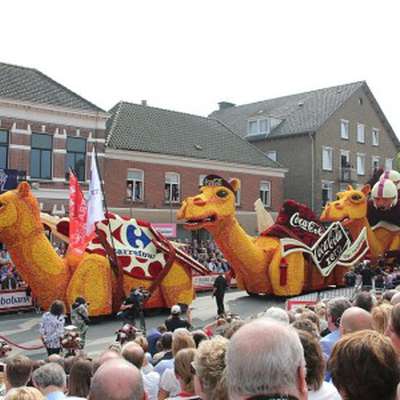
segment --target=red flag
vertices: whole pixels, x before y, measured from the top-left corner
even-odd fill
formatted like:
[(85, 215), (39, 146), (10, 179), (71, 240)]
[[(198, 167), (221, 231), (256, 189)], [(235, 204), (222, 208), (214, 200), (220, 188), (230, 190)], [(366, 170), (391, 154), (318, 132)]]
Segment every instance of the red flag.
[(86, 237), (87, 208), (85, 199), (81, 191), (78, 180), (71, 170), (70, 174), (69, 185), (70, 192), (69, 203), (69, 250), (80, 255), (84, 252), (90, 238)]

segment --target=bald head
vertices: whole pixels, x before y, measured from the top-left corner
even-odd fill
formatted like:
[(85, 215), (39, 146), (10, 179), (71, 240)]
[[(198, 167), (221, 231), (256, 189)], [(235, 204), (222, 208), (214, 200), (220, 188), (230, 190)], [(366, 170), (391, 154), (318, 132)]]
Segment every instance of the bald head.
[(226, 355), (226, 375), (231, 399), (241, 399), (256, 395), (277, 394), (290, 394), (300, 399), (306, 398), (307, 391), (304, 368), (305, 364), (303, 350), (298, 334), (292, 327), (270, 319), (263, 318), (249, 323), (240, 328), (232, 337)]
[(92, 378), (90, 391), (88, 399), (91, 400), (144, 400), (145, 398), (142, 376), (138, 369), (123, 359), (112, 359), (101, 365)]
[(395, 293), (392, 297), (390, 301), (393, 306), (395, 306), (395, 305), (400, 303), (400, 292), (396, 292), (398, 293)]
[(106, 350), (94, 361), (93, 366), (93, 373), (95, 373), (100, 366), (106, 362), (110, 360), (119, 359), (121, 359), (121, 356), (117, 351), (109, 349), (107, 350)]
[(344, 311), (341, 320), (340, 327), (342, 335), (349, 333), (367, 329), (372, 329), (372, 317), (370, 313), (363, 309), (359, 307), (351, 307)]
[(127, 361), (132, 364), (139, 369), (141, 369), (143, 365), (145, 356), (144, 350), (143, 349), (140, 345), (135, 342), (127, 342), (122, 349), (122, 357)]

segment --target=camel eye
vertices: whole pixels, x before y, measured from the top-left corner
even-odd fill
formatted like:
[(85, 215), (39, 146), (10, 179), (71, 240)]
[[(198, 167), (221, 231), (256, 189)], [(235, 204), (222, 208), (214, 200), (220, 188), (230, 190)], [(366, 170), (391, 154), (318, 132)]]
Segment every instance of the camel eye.
[(362, 198), (363, 197), (359, 194), (354, 194), (351, 196), (351, 200), (356, 201), (360, 201)]
[(224, 198), (228, 196), (228, 192), (225, 190), (218, 190), (220, 191), (216, 192), (216, 195), (221, 198)]

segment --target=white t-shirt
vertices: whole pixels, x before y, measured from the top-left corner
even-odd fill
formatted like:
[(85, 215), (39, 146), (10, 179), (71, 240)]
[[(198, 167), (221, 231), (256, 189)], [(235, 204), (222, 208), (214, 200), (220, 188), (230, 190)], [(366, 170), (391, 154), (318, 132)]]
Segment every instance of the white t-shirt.
[(142, 370), (142, 373), (144, 388), (148, 396), (148, 400), (157, 400), (158, 398), (159, 387), (160, 381), (160, 375), (156, 372), (152, 372), (144, 373)]
[(160, 389), (162, 389), (168, 393), (169, 393), (169, 397), (173, 397), (178, 395), (181, 391), (181, 389), (180, 384), (175, 375), (175, 373), (173, 369), (168, 368), (164, 372), (161, 377), (160, 385)]
[(324, 381), (321, 387), (318, 391), (308, 391), (308, 400), (342, 400), (342, 399), (336, 388), (332, 383)]

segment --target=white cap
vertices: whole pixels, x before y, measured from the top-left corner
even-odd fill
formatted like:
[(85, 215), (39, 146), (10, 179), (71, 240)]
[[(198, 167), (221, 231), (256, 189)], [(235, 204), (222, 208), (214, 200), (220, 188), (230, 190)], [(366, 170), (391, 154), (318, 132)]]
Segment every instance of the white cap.
[(400, 174), (398, 171), (394, 170), (386, 170), (380, 177), (380, 179), (389, 179), (396, 185), (397, 189), (400, 189)]
[(179, 305), (176, 305), (172, 306), (171, 310), (171, 314), (180, 314), (181, 312), (181, 307)]
[(398, 197), (398, 193), (396, 185), (389, 179), (380, 179), (373, 187), (371, 193), (371, 195), (373, 199), (374, 200), (378, 198), (391, 198), (393, 199), (392, 203), (392, 207), (396, 205), (397, 203)]

